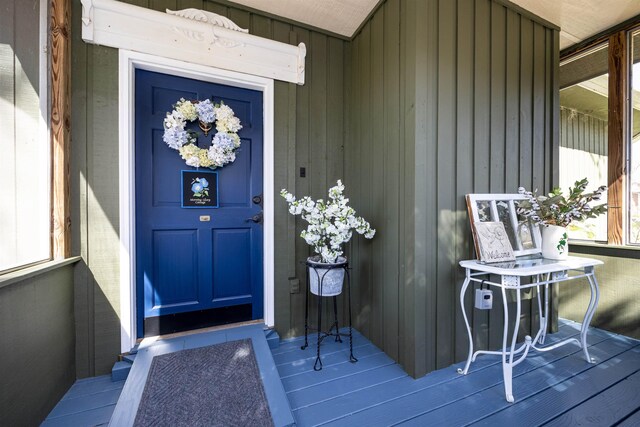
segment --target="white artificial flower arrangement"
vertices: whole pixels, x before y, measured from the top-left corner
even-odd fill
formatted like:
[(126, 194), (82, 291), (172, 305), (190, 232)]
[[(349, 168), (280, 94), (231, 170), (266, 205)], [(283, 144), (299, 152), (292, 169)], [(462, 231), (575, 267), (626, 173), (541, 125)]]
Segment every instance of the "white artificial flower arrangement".
[(298, 200), (290, 193), (283, 189), (280, 194), (289, 203), (289, 212), (293, 215), (301, 215), (303, 219), (309, 223), (308, 227), (302, 231), (301, 236), (315, 251), (325, 263), (335, 263), (339, 256), (343, 254), (342, 244), (348, 242), (351, 238), (354, 230), (368, 239), (373, 239), (376, 230), (371, 228), (370, 224), (361, 217), (357, 217), (355, 210), (347, 205), (349, 199), (344, 197), (343, 192), (345, 188), (339, 179), (337, 185), (329, 189), (328, 194), (329, 198), (327, 202), (321, 199), (314, 201), (308, 196)]
[[(209, 99), (201, 101), (191, 101), (181, 98), (174, 106), (174, 110), (167, 113), (164, 122), (164, 129), (163, 140), (171, 149), (178, 150), (187, 165), (194, 167), (206, 167), (215, 169), (235, 161), (236, 151), (240, 146), (241, 142), (238, 132), (243, 127), (231, 108), (223, 103), (215, 104)], [(186, 123), (199, 120), (199, 126), (204, 131), (206, 136), (213, 126), (214, 121), (217, 132), (212, 138), (211, 146), (204, 148), (197, 147), (197, 133), (186, 129)]]

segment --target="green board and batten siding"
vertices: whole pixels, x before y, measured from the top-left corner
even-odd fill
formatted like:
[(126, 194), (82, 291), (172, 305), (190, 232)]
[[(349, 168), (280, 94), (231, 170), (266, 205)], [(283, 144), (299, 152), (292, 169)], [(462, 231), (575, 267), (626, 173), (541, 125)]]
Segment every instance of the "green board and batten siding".
[[(72, 170), (73, 242), (74, 252), (81, 255), (84, 262), (76, 268), (76, 316), (78, 377), (84, 377), (109, 372), (120, 350), (120, 310), (118, 184), (118, 50), (84, 43), (81, 39), (81, 5), (79, 0), (73, 0), (72, 83), (72, 115), (73, 153)], [(344, 76), (346, 45), (345, 40), (233, 7), (228, 4), (205, 1), (137, 1), (132, 3), (158, 10), (194, 7), (227, 16), (252, 34), (296, 45), (301, 41), (307, 45), (306, 70), (306, 84), (302, 86), (275, 81), (275, 191), (286, 188), (295, 193), (323, 197), (330, 184), (343, 177), (343, 139), (346, 111)], [(305, 279), (304, 268), (297, 262), (308, 257), (308, 246), (298, 237), (303, 224), (287, 213), (286, 204), (279, 197), (275, 204), (275, 319), (278, 331), (284, 336), (301, 335), (304, 323), (304, 296), (303, 292), (291, 293), (289, 278)], [(306, 167), (306, 179), (299, 176), (299, 167)]]
[[(464, 193), (514, 191), (520, 185), (550, 188), (555, 181), (557, 118), (552, 112), (556, 108), (558, 33), (500, 1), (384, 1), (351, 42), (330, 35), (234, 7), (229, 2), (191, 1), (140, 1), (136, 4), (158, 10), (194, 7), (219, 13), (250, 29), (250, 33), (293, 44), (304, 42), (307, 47), (305, 86), (275, 82), (275, 191), (285, 187), (296, 194), (322, 197), (337, 178), (344, 178), (353, 206), (379, 230), (373, 242), (356, 237), (347, 249), (353, 266), (354, 324), (415, 376), (462, 359), (466, 351), (466, 339), (456, 297), (463, 277), (456, 261), (472, 256), (464, 199)], [(75, 18), (73, 32), (73, 197), (74, 249), (86, 262), (76, 269), (77, 364), (79, 377), (107, 372), (119, 350), (118, 147), (117, 51), (83, 43), (80, 39), (80, 20)], [(275, 202), (275, 322), (283, 337), (302, 334), (304, 293), (290, 293), (290, 279), (304, 281), (303, 261), (310, 250), (298, 236), (304, 224), (287, 214), (285, 203)], [(490, 313), (475, 313), (476, 337), (481, 346), (495, 346), (498, 342), (495, 325), (502, 319), (498, 308)], [(74, 1), (74, 17), (81, 16), (80, 1)], [(306, 168), (306, 179), (299, 176), (300, 167)]]
[(47, 415), (76, 379), (74, 351), (75, 345), (73, 294), (73, 260), (46, 267), (36, 266), (12, 275), (20, 277), (12, 279), (10, 274), (5, 275), (0, 282), (0, 425), (7, 426), (38, 425)]
[[(351, 42), (351, 63), (347, 78), (350, 83), (345, 162), (351, 201), (359, 212), (379, 230), (373, 242), (355, 241), (350, 245), (357, 287), (356, 326), (377, 345), (399, 361), (408, 372), (417, 376), (466, 358), (467, 340), (457, 297), (464, 277), (456, 262), (473, 256), (464, 195), (475, 192), (515, 192), (520, 184), (529, 188), (549, 189), (557, 179), (558, 119), (557, 75), (558, 67), (558, 30), (504, 2), (485, 0), (429, 0), (410, 2), (386, 0)], [(474, 311), (472, 320), (476, 330), (476, 342), (482, 347), (496, 347), (500, 344), (503, 314), (499, 303), (490, 312)], [(526, 333), (536, 319), (530, 297), (527, 293), (521, 333)]]

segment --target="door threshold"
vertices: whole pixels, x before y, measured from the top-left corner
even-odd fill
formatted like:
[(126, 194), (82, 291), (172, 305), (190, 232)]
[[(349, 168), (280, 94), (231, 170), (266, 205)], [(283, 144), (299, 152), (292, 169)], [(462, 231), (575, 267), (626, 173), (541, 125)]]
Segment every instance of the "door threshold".
[(264, 324), (266, 328), (266, 325), (263, 319), (255, 319), (257, 320), (252, 320), (226, 324), (202, 328), (195, 329), (179, 332), (168, 334), (145, 337), (144, 339), (151, 338), (157, 340), (164, 340), (168, 339), (175, 338), (197, 334), (223, 330), (249, 325)]

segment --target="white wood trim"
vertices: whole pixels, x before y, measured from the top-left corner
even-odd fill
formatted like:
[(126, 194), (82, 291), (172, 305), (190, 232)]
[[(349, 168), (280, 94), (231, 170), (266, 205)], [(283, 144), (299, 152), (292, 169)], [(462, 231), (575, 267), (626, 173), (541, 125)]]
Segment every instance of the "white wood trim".
[(263, 145), (264, 241), (263, 281), (264, 285), (264, 319), (266, 326), (274, 327), (274, 151), (274, 81), (270, 79), (156, 56), (124, 50), (119, 50), (119, 201), (120, 223), (120, 290), (121, 352), (129, 351), (135, 344), (137, 331), (136, 320), (135, 257), (135, 213), (134, 110), (135, 69), (142, 69), (238, 87), (256, 90), (263, 92)]
[(217, 68), (245, 73), (249, 70), (253, 75), (300, 84), (304, 84), (306, 47), (303, 42), (295, 46), (233, 30), (209, 23), (157, 11), (112, 0), (82, 0), (82, 39), (89, 43), (130, 50)]
[[(46, 165), (40, 165), (46, 168), (46, 177), (48, 177), (45, 184), (49, 187), (47, 191), (48, 197), (41, 204), (42, 212), (46, 212), (46, 215), (40, 215), (42, 222), (46, 223), (44, 229), (51, 234), (52, 226), (51, 220), (52, 210), (52, 199), (53, 195), (51, 186), (52, 182), (51, 178), (53, 169), (51, 148), (53, 147), (53, 143), (50, 132), (51, 114), (50, 98), (51, 78), (50, 72), (49, 23), (49, 0), (40, 0), (39, 5), (39, 89), (39, 104), (40, 114), (38, 126), (40, 139), (43, 143), (41, 148), (48, 151), (48, 155), (45, 161)], [(50, 241), (47, 259), (53, 259), (53, 246)]]

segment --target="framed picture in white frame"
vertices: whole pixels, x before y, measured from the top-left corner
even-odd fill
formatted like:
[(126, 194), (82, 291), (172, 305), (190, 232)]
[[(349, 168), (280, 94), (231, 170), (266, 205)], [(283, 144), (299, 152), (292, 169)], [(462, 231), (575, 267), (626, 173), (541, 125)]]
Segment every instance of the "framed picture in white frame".
[(499, 222), (503, 223), (515, 256), (534, 256), (541, 253), (541, 236), (539, 227), (532, 224), (530, 220), (518, 216), (516, 211), (519, 202), (525, 200), (525, 196), (518, 194), (467, 194), (466, 199), (476, 253), (479, 258), (480, 254), (475, 224), (479, 222)]

